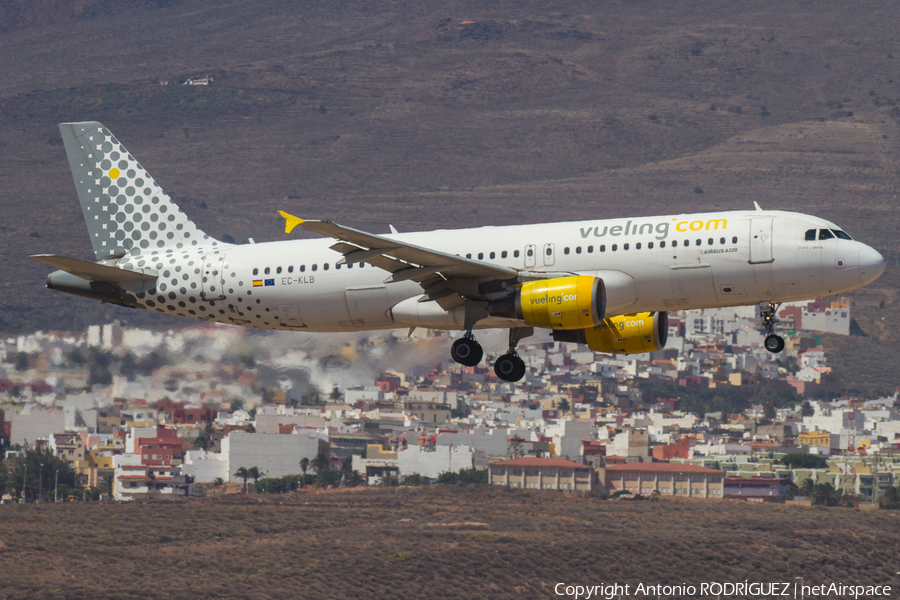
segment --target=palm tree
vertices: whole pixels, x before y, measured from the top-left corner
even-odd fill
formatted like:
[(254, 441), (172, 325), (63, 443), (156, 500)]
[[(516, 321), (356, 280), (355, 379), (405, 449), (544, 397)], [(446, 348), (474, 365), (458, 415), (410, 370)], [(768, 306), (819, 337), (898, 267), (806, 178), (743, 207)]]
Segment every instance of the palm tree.
[(837, 506), (840, 502), (841, 495), (840, 491), (835, 489), (833, 485), (829, 483), (823, 483), (814, 485), (813, 498), (814, 496), (813, 504), (821, 506)]
[(259, 479), (265, 475), (265, 473), (261, 471), (258, 467), (254, 466), (247, 471), (248, 476), (254, 480), (254, 489), (256, 492), (256, 485)]
[(250, 472), (246, 467), (241, 467), (235, 472), (234, 476), (243, 479), (243, 485), (242, 492), (246, 493), (247, 480), (251, 478)]
[(813, 496), (815, 489), (816, 484), (811, 476), (805, 479), (800, 485), (799, 490), (801, 495), (807, 497)]
[(310, 461), (306, 456), (300, 460), (300, 467), (302, 471), (303, 475), (303, 487), (305, 487), (306, 475), (309, 467)]
[(312, 464), (315, 469), (317, 474), (321, 474), (330, 470), (331, 468), (331, 461), (328, 453), (324, 452), (319, 452), (314, 459)]
[(571, 407), (569, 402), (565, 397), (557, 404), (560, 414), (565, 414), (569, 412)]

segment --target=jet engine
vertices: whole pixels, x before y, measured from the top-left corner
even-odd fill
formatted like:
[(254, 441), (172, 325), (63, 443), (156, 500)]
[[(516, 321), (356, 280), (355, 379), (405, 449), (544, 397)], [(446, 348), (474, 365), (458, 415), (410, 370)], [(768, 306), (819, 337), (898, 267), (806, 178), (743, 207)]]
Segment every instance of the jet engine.
[(510, 297), (490, 302), (488, 306), (488, 312), (491, 316), (524, 321), (529, 326), (562, 330), (580, 330), (602, 325), (606, 306), (606, 293), (604, 284), (600, 278), (589, 276), (571, 276), (526, 282)]
[(593, 351), (617, 354), (632, 354), (656, 351), (662, 349), (667, 341), (668, 327), (667, 312), (645, 312), (618, 316), (605, 319), (601, 325), (580, 330), (552, 331), (553, 340), (586, 344)]

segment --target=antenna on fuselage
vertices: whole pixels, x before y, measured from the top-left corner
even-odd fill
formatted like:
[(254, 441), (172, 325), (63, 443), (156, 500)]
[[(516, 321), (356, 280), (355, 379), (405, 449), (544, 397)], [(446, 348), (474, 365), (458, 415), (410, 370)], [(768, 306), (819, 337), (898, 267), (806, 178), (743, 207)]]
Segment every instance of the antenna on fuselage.
[(764, 209), (761, 209), (761, 208), (757, 201), (753, 201), (754, 206), (757, 211), (761, 211)]

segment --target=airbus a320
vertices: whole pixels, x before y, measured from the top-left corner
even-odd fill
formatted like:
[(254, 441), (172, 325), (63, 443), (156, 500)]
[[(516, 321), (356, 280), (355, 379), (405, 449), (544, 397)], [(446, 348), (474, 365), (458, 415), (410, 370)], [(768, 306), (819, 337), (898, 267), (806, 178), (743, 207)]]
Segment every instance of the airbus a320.
[(282, 211), (288, 233), (300, 226), (320, 234), (323, 238), (238, 245), (217, 240), (197, 228), (107, 128), (94, 121), (59, 125), (96, 260), (89, 262), (51, 254), (31, 257), (58, 269), (47, 276), (50, 289), (134, 308), (241, 326), (300, 331), (341, 332), (420, 327), (464, 332), (452, 345), (451, 358), (465, 366), (479, 365), (484, 355), (474, 331), (490, 328), (509, 329), (509, 347), (493, 364), (499, 379), (518, 382), (527, 370), (517, 351), (518, 342), (540, 328), (549, 330), (554, 340), (583, 343), (595, 351), (620, 354), (651, 352), (666, 346), (668, 310), (759, 304), (767, 351), (781, 352), (785, 341), (773, 331), (779, 303), (845, 293), (874, 281), (884, 272), (884, 259), (874, 248), (853, 239), (835, 223), (810, 215), (774, 210), (752, 210), (403, 233), (374, 234), (327, 221), (305, 220)]

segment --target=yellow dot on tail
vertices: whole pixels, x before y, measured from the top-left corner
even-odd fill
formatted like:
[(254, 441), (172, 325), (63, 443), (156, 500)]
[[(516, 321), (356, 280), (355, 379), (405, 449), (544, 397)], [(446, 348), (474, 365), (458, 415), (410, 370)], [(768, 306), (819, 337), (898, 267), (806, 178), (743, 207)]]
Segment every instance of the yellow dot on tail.
[(109, 171), (109, 175), (110, 179), (116, 179), (118, 178), (120, 173), (118, 169), (117, 168), (113, 168)]

